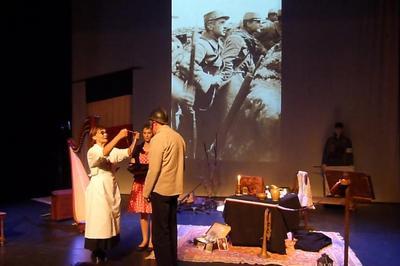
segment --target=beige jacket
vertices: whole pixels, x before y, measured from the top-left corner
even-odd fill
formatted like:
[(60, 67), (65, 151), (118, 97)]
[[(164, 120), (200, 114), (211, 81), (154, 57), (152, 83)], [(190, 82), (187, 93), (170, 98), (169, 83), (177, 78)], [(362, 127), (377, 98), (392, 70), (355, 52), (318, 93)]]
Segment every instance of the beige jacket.
[(184, 163), (186, 145), (182, 136), (172, 129), (167, 125), (162, 125), (151, 139), (149, 153), (149, 170), (148, 170), (144, 187), (144, 197), (147, 199), (152, 191), (164, 196), (171, 196), (183, 194)]

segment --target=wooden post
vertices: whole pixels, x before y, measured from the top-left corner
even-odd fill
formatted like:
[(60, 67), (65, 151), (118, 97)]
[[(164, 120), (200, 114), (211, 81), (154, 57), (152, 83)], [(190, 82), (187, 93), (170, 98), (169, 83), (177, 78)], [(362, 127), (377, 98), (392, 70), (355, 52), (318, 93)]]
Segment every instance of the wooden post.
[(348, 266), (348, 255), (349, 243), (350, 223), (350, 204), (351, 200), (350, 189), (350, 185), (348, 185), (345, 191), (345, 226), (344, 245), (344, 266)]

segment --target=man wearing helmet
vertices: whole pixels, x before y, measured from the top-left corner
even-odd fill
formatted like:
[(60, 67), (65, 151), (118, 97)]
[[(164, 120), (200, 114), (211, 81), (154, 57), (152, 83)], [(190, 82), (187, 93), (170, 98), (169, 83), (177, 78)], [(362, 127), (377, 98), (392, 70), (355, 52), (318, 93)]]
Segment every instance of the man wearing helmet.
[[(261, 60), (265, 54), (265, 49), (255, 36), (261, 28), (261, 16), (255, 12), (248, 12), (244, 14), (241, 28), (234, 31), (226, 38), (222, 55), (225, 65), (225, 71), (230, 78), (228, 83), (221, 92), (224, 96), (219, 97), (215, 105), (220, 108), (215, 114), (215, 120), (222, 122), (218, 132), (223, 132), (218, 136), (222, 139), (229, 139), (229, 143), (235, 143), (235, 145), (219, 142), (221, 158), (229, 160), (241, 160), (244, 156), (250, 160), (264, 161), (275, 160), (278, 155), (276, 143), (279, 137), (280, 103), (280, 90), (279, 81), (269, 79), (262, 71), (270, 73), (265, 66), (268, 58)], [(233, 121), (229, 118), (235, 113)], [(218, 101), (224, 99), (223, 103)], [(246, 93), (245, 97), (241, 96)]]
[(156, 260), (158, 266), (173, 266), (177, 265), (177, 200), (179, 195), (183, 193), (184, 162), (186, 146), (182, 136), (168, 126), (168, 115), (164, 109), (159, 108), (152, 111), (149, 118), (153, 135), (150, 142), (149, 157), (149, 169), (146, 176), (143, 192), (144, 198), (151, 202), (153, 212), (152, 215), (153, 225), (152, 229), (153, 243)]
[[(220, 72), (224, 65), (220, 55), (223, 47), (223, 44), (221, 38), (224, 37), (227, 29), (225, 23), (230, 18), (219, 11), (212, 11), (204, 14), (204, 25), (205, 29), (199, 37), (193, 40), (194, 44), (194, 81), (196, 88), (200, 89), (206, 95), (213, 87), (221, 85), (224, 80), (224, 75)], [(192, 73), (189, 73), (190, 69), (190, 58), (191, 54), (187, 54), (178, 64), (179, 76), (186, 80), (187, 80)]]
[[(195, 157), (195, 151), (200, 149), (193, 147), (198, 145), (196, 140), (197, 132), (191, 132), (197, 130), (201, 131), (202, 127), (193, 126), (193, 123), (203, 123), (201, 112), (206, 111), (211, 108), (218, 91), (223, 83), (227, 78), (223, 71), (224, 63), (221, 57), (223, 46), (222, 38), (226, 35), (226, 22), (230, 17), (219, 11), (211, 11), (203, 15), (204, 23), (204, 30), (200, 36), (196, 36), (196, 32), (193, 33), (192, 40), (192, 46), (189, 52), (176, 61), (176, 71), (172, 77), (172, 90), (173, 99), (179, 99), (172, 105), (174, 115), (179, 113), (178, 120), (173, 123), (176, 128), (184, 135), (191, 145), (188, 149)], [(191, 91), (193, 95), (192, 102), (183, 100), (183, 97), (176, 97), (176, 95), (185, 95)], [(202, 137), (204, 132), (197, 133)]]
[(262, 43), (264, 47), (268, 50), (276, 44), (280, 42), (281, 40), (282, 35), (281, 22), (281, 10), (276, 11), (272, 9), (268, 11), (267, 17), (265, 23), (263, 23), (260, 32), (256, 34), (256, 38)]
[(278, 11), (277, 11), (274, 9), (270, 9), (268, 12), (267, 16), (267, 20), (268, 20), (272, 22), (278, 21)]

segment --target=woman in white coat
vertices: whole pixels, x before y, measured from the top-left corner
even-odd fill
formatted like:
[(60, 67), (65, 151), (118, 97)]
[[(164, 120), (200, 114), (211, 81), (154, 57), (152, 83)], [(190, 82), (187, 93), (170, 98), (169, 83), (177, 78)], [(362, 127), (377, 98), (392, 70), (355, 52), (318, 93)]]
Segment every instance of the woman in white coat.
[(127, 129), (123, 129), (108, 143), (106, 128), (100, 126), (92, 127), (89, 136), (93, 146), (88, 150), (87, 157), (90, 170), (90, 181), (86, 190), (85, 201), (85, 211), (86, 215), (85, 220), (85, 242), (84, 247), (92, 251), (92, 259), (97, 263), (106, 260), (106, 250), (110, 249), (118, 244), (120, 231), (120, 204), (121, 200), (119, 188), (115, 176), (115, 164), (129, 157), (131, 154), (139, 136), (138, 132), (134, 132), (134, 139), (129, 148), (123, 149), (116, 148), (115, 145), (122, 139), (127, 137), (129, 132)]

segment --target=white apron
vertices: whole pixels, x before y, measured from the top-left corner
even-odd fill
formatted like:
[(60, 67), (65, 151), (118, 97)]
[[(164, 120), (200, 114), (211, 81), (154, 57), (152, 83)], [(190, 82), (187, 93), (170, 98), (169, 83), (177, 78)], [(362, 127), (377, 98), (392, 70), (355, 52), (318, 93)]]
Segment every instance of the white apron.
[(86, 203), (86, 212), (85, 237), (89, 239), (107, 239), (117, 235), (120, 233), (120, 204), (121, 200), (120, 191), (113, 172), (113, 164), (119, 162), (128, 157), (128, 149), (122, 149), (114, 148), (107, 157), (103, 156), (103, 148), (96, 144), (88, 150), (88, 162), (91, 173), (91, 178), (89, 184), (86, 189), (85, 199)]

